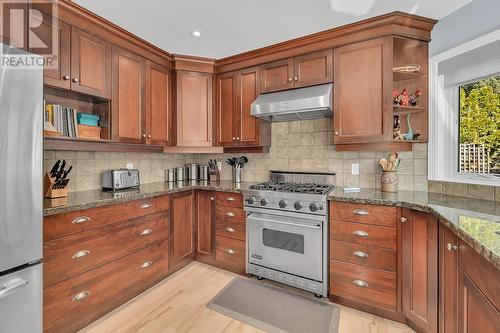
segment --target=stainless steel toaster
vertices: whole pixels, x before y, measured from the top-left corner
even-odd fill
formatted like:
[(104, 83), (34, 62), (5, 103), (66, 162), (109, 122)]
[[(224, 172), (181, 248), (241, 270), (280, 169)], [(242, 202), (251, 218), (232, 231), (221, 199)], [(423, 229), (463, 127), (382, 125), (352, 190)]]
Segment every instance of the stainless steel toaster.
[(139, 169), (119, 169), (117, 170), (110, 170), (106, 171), (101, 174), (101, 183), (103, 189), (108, 189), (117, 190), (136, 187), (140, 187)]

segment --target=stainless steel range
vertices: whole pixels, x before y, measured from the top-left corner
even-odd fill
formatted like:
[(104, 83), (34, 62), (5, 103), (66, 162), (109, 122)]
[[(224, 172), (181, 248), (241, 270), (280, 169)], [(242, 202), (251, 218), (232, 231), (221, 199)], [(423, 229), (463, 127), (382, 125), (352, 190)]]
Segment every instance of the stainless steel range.
[[(265, 278), (277, 281), (312, 292), (318, 296), (327, 296), (328, 283), (328, 215), (327, 194), (333, 189), (332, 185), (316, 183), (321, 179), (327, 180), (332, 174), (297, 174), (272, 172), (270, 182), (253, 185), (244, 193), (246, 217), (247, 239), (247, 273), (254, 275), (260, 279)], [(316, 182), (306, 182), (312, 179)]]

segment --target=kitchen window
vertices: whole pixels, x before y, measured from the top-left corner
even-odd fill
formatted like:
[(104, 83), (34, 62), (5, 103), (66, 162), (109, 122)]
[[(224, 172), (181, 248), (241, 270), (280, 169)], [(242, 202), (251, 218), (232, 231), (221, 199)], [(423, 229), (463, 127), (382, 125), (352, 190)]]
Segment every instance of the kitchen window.
[(430, 58), (429, 70), (430, 76), (429, 144), (428, 175), (429, 180), (500, 186), (500, 29)]

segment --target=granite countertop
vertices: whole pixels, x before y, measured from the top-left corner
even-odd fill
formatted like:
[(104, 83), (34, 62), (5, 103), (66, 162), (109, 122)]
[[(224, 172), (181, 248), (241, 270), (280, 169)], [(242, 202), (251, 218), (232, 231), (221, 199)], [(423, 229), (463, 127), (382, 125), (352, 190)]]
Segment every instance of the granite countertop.
[(343, 188), (339, 187), (329, 193), (328, 199), (334, 201), (385, 205), (403, 207), (431, 213), (469, 245), (500, 270), (500, 202), (459, 197), (434, 193), (410, 191), (400, 191), (396, 193), (386, 193), (373, 189), (363, 189), (356, 193), (344, 193)]
[[(403, 207), (431, 213), (458, 235), (462, 239), (496, 267), (500, 270), (500, 202), (465, 198), (425, 192), (407, 191), (400, 191), (396, 193), (385, 193), (375, 189), (363, 189), (359, 192), (345, 194), (342, 187), (337, 187), (328, 195), (328, 199), (332, 201), (360, 203)], [(216, 183), (205, 181), (193, 181), (178, 183), (168, 183), (164, 182), (144, 184), (138, 189), (117, 192), (97, 190), (74, 192), (70, 192), (67, 198), (53, 200), (45, 199), (44, 204), (44, 216), (52, 215), (79, 210), (163, 195), (189, 190), (198, 189), (240, 193), (248, 189), (252, 183), (246, 182), (236, 184), (231, 181), (223, 181)]]
[(242, 190), (247, 190), (252, 183), (243, 183), (236, 184), (231, 181), (221, 181), (216, 183), (205, 181), (188, 181), (184, 182), (173, 182), (175, 183), (162, 182), (142, 184), (139, 189), (129, 189), (115, 192), (111, 191), (93, 190), (73, 192), (68, 193), (68, 198), (52, 199), (44, 199), (44, 206), (43, 215), (47, 216), (85, 209), (135, 200), (159, 196), (188, 190), (199, 189), (218, 191), (241, 193)]

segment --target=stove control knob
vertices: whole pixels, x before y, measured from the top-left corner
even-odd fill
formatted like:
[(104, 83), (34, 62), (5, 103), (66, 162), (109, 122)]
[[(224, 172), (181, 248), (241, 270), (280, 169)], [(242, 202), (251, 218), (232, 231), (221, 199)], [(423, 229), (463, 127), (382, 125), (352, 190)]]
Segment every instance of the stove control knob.
[(248, 198), (247, 201), (248, 204), (252, 205), (256, 203), (256, 198), (252, 196), (253, 197)]
[(311, 212), (315, 212), (319, 210), (319, 205), (316, 203), (311, 203), (309, 207)]
[(303, 208), (303, 204), (299, 201), (298, 201), (294, 203), (294, 208), (297, 210), (299, 210)]
[(279, 203), (279, 207), (283, 209), (287, 206), (287, 202), (284, 200), (280, 200)]
[(261, 206), (266, 206), (268, 204), (268, 200), (264, 198), (263, 197), (260, 201)]

